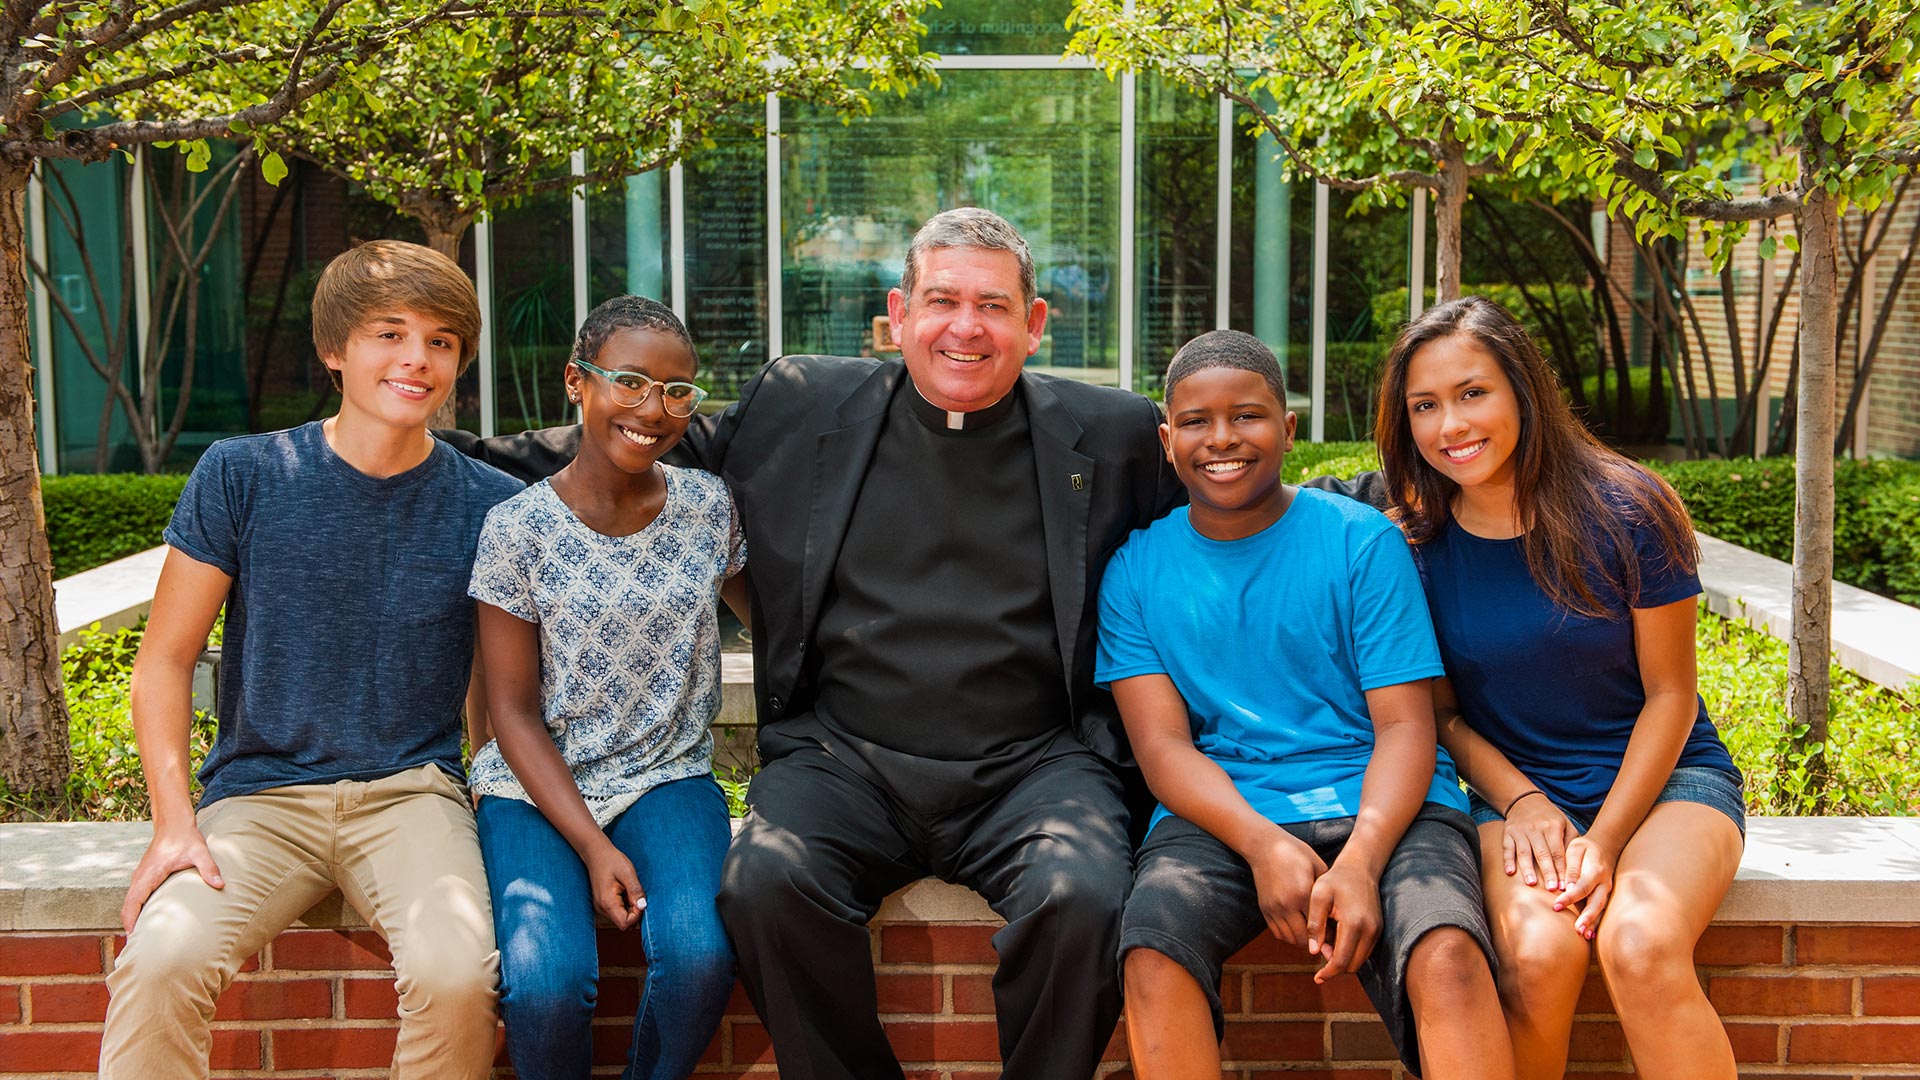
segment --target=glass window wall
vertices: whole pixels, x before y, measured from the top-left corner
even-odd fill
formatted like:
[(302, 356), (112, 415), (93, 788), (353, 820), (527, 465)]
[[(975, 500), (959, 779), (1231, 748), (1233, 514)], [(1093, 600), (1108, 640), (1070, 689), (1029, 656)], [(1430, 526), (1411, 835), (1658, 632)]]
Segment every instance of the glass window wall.
[[(875, 100), (873, 116), (849, 126), (827, 111), (784, 102), (771, 177), (760, 103), (681, 165), (678, 201), (670, 169), (631, 176), (575, 199), (562, 190), (499, 211), (487, 228), (489, 429), (503, 433), (568, 421), (558, 383), (579, 310), (622, 292), (656, 296), (683, 311), (716, 400), (729, 400), (772, 352), (890, 353), (883, 317), (914, 229), (940, 209), (979, 204), (1003, 214), (1028, 236), (1051, 319), (1032, 368), (1113, 385), (1121, 373), (1121, 311), (1129, 310), (1133, 388), (1152, 394), (1177, 346), (1223, 321), (1267, 340), (1285, 365), (1292, 406), (1310, 423), (1315, 185), (1287, 183), (1276, 146), (1232, 117), (1225, 202), (1231, 227), (1221, 230), (1220, 103), (1150, 77), (1114, 81), (1092, 68), (1036, 60), (1063, 41), (1064, 6), (1017, 12), (1000, 0), (962, 0), (936, 14), (930, 46), (952, 55), (1002, 55), (944, 66), (939, 85)], [(300, 164), (278, 190), (250, 177), (236, 202), (239, 225), (214, 246), (194, 350), (195, 388), (178, 466), (218, 435), (286, 427), (331, 411), (337, 399), (311, 347), (308, 307), (320, 268), (347, 245), (380, 235), (420, 240), (417, 225), (318, 171)], [(127, 430), (74, 334), (98, 345), (131, 291), (126, 165), (48, 166), (72, 194), (49, 182), (44, 202), (78, 206), (97, 280), (92, 286), (57, 207), (46, 211), (52, 295), (76, 301), (77, 324), (50, 309), (58, 468), (137, 468)], [(1377, 317), (1391, 292), (1404, 312), (1410, 217), (1404, 209), (1349, 216), (1350, 197), (1334, 192), (1326, 223), (1326, 438), (1366, 438), (1378, 360), (1394, 327)], [(479, 430), (481, 364), (458, 387), (461, 426)], [(1134, 167), (1131, 235), (1121, 236), (1121, 162)], [(1133, 86), (1133, 144), (1123, 146), (1121, 94)], [(576, 276), (572, 238), (584, 215), (586, 273)], [(1122, 248), (1134, 265), (1130, 296), (1121, 296)], [(185, 356), (170, 356), (164, 378), (181, 380)], [(472, 267), (477, 235), (470, 233), (461, 261)], [(161, 243), (161, 226), (147, 222), (148, 245)], [(1557, 264), (1542, 276), (1570, 281)]]
[(1118, 368), (1118, 313), (1114, 298), (1118, 251), (1118, 88), (1102, 74), (1091, 70), (964, 70), (944, 72), (940, 87), (878, 102), (872, 119), (849, 127), (825, 112), (794, 107), (782, 119), (783, 334), (786, 352), (875, 353), (875, 319), (885, 315), (887, 291), (897, 284), (912, 234), (931, 215), (953, 206), (978, 205), (998, 212), (1023, 232), (1034, 254), (1038, 291), (1051, 305), (1046, 339), (1029, 367), (1112, 384)]
[(1279, 146), (1271, 136), (1249, 132), (1244, 112), (1236, 110), (1232, 137), (1230, 266), (1229, 277), (1229, 327), (1256, 335), (1274, 351), (1285, 373), (1290, 407), (1299, 413), (1302, 438), (1310, 428), (1310, 365), (1314, 184), (1288, 181)]
[(1135, 225), (1136, 281), (1135, 328), (1136, 353), (1134, 389), (1157, 396), (1167, 364), (1181, 344), (1217, 326), (1219, 175), (1219, 108), (1213, 99), (1196, 95), (1160, 78), (1143, 78), (1138, 81), (1137, 130), (1137, 184)]
[(684, 164), (686, 259), (686, 321), (700, 358), (702, 378), (716, 397), (729, 400), (768, 359), (767, 154), (765, 137), (745, 128), (719, 133), (714, 146), (692, 155)]
[[(574, 335), (574, 310), (571, 242), (573, 201), (568, 190), (546, 192), (493, 215), (490, 224), (492, 310), (486, 314), (492, 329), (494, 432), (504, 434), (573, 422), (562, 385), (563, 369)], [(465, 413), (468, 402), (462, 398), (459, 411)]]

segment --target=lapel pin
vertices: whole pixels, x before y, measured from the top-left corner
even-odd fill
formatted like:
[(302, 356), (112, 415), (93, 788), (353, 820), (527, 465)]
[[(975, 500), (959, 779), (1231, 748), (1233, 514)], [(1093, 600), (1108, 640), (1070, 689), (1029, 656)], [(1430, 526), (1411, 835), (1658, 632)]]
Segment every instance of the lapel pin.
[(1073, 490), (1082, 490), (1084, 486), (1084, 480), (1082, 474), (1076, 473), (1070, 475), (1070, 483)]

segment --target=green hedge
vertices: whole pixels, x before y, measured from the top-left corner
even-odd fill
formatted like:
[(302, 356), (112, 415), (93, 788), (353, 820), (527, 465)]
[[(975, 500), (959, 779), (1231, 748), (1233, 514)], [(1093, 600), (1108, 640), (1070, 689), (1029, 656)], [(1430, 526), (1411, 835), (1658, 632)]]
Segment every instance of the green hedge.
[(1372, 443), (1356, 441), (1336, 441), (1313, 443), (1301, 439), (1287, 456), (1285, 464), (1285, 479), (1289, 482), (1297, 482), (1324, 475), (1332, 475), (1347, 479), (1362, 471), (1379, 467)]
[(164, 529), (187, 479), (186, 475), (90, 475), (42, 476), (42, 489), (54, 576), (56, 580), (160, 545)]
[[(1877, 460), (1835, 462), (1835, 576), (1842, 581), (1909, 604), (1920, 604), (1920, 462)], [(1795, 471), (1792, 458), (1781, 457), (1757, 460), (1664, 462), (1647, 462), (1672, 484), (1688, 508), (1699, 531), (1787, 562), (1792, 558)]]

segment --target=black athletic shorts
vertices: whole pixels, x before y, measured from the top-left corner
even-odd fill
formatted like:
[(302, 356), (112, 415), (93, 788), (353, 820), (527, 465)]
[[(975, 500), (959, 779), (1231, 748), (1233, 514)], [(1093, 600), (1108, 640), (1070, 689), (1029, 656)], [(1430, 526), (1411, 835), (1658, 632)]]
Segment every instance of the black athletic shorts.
[[(1179, 817), (1166, 817), (1153, 828), (1137, 855), (1134, 887), (1124, 912), (1119, 956), (1141, 946), (1165, 954), (1191, 973), (1208, 995), (1218, 1036), (1225, 1031), (1218, 990), (1225, 961), (1268, 929), (1259, 909), (1252, 871), (1243, 858), (1207, 832)], [(1475, 827), (1466, 813), (1428, 801), (1396, 847), (1378, 883), (1383, 927), (1370, 955), (1357, 977), (1383, 1020), (1405, 1065), (1416, 1073), (1420, 1067), (1415, 1025), (1404, 984), (1414, 944), (1430, 930), (1454, 926), (1470, 934), (1486, 954), (1490, 969), (1495, 962), (1481, 891)], [(1331, 865), (1351, 834), (1354, 817), (1282, 825)]]

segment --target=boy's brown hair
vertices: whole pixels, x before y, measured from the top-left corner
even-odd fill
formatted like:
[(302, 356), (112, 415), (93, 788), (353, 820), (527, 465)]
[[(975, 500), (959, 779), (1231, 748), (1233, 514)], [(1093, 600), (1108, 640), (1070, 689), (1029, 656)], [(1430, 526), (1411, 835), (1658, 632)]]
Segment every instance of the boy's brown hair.
[[(422, 245), (396, 240), (373, 240), (361, 244), (333, 258), (320, 276), (312, 303), (313, 342), (319, 356), (342, 355), (353, 330), (378, 313), (408, 310), (443, 321), (460, 339), (459, 372), (463, 373), (476, 356), (482, 319), (474, 284), (453, 260)], [(337, 391), (341, 385), (339, 371), (326, 369)]]

